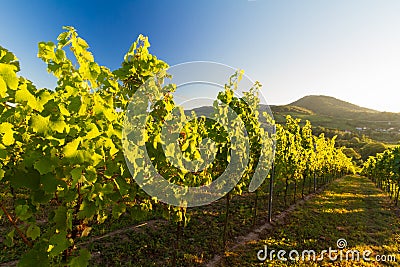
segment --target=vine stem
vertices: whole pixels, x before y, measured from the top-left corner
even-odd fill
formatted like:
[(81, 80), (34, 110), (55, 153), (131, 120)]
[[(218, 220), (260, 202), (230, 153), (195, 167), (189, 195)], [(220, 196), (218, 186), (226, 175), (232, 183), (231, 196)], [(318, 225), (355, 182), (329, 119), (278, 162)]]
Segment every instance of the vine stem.
[(1, 208), (6, 216), (13, 226), (18, 233), (21, 238), (22, 238), (23, 242), (31, 248), (32, 248), (33, 245), (32, 244), (27, 238), (24, 233), (20, 230), (15, 221), (4, 206), (2, 205), (4, 204), (0, 203)]
[(224, 252), (226, 249), (228, 225), (229, 221), (228, 217), (229, 215), (230, 197), (230, 191), (226, 196), (226, 204), (225, 219), (223, 233), (223, 246)]

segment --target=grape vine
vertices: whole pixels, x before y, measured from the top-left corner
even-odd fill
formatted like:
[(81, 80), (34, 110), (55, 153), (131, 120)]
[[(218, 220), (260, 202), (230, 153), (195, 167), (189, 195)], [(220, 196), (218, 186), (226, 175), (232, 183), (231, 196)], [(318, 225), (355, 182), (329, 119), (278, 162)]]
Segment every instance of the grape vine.
[[(18, 74), (20, 68), (18, 60), (8, 49), (0, 47), (0, 184), (1, 194), (0, 203), (1, 213), (12, 227), (4, 242), (8, 247), (22, 241), (26, 247), (26, 252), (18, 262), (19, 266), (87, 266), (91, 255), (89, 249), (79, 247), (79, 239), (89, 235), (93, 225), (102, 223), (111, 217), (116, 219), (128, 210), (132, 212), (152, 212), (156, 206), (166, 210), (169, 216), (181, 227), (188, 221), (187, 207), (177, 207), (163, 204), (147, 195), (132, 178), (123, 151), (122, 135), (126, 108), (134, 99), (137, 106), (149, 104), (134, 98), (135, 94), (143, 84), (156, 74), (162, 79), (168, 77), (166, 70), (168, 65), (149, 52), (150, 44), (147, 37), (140, 35), (124, 57), (121, 68), (113, 71), (96, 63), (87, 43), (79, 36), (73, 27), (64, 27), (64, 31), (58, 36), (56, 44), (52, 42), (41, 42), (38, 46), (38, 55), (47, 65), (47, 70), (57, 78), (57, 87), (53, 90), (36, 88), (32, 82)], [(268, 144), (266, 152), (261, 149), (262, 136), (268, 135), (257, 118), (268, 115), (257, 113), (259, 82), (241, 99), (233, 95), (242, 75), (239, 71), (228, 82), (215, 105), (215, 118), (193, 117), (185, 124), (181, 124), (179, 139), (179, 148), (187, 161), (199, 159), (199, 145), (205, 137), (217, 142), (215, 161), (205, 169), (197, 171), (183, 171), (173, 166), (166, 158), (176, 153), (171, 147), (164, 149), (160, 136), (164, 122), (175, 107), (172, 96), (173, 86), (162, 88), (157, 93), (158, 97), (153, 103), (153, 110), (146, 122), (146, 147), (153, 164), (161, 175), (174, 183), (186, 186), (197, 186), (212, 182), (224, 171), (230, 160), (231, 150), (246, 149), (244, 144), (231, 147), (232, 138), (220, 124), (227, 112), (227, 106), (234, 110), (239, 119), (232, 122), (234, 129), (242, 127), (249, 135), (234, 132), (239, 141), (248, 139), (249, 157), (243, 156), (240, 161), (246, 167), (237, 184), (227, 195), (225, 232), (228, 226), (229, 199), (252, 188), (251, 179), (257, 165), (268, 165), (269, 158), (261, 156), (273, 153), (270, 149), (275, 144), (275, 172), (264, 175), (275, 175), (275, 183), (284, 182), (285, 202), (289, 202), (288, 187), (295, 186), (294, 202), (299, 183), (302, 182), (302, 195), (304, 195), (306, 180), (314, 176), (318, 178), (316, 186), (322, 185), (341, 175), (355, 171), (351, 159), (346, 157), (340, 148), (335, 148), (335, 139), (329, 140), (322, 135), (314, 137), (310, 122), (301, 127), (300, 120), (287, 116), (286, 125), (276, 125), (276, 143)], [(398, 184), (399, 149), (395, 149), (375, 159), (370, 159), (364, 168), (368, 174), (375, 177), (378, 169), (374, 166), (381, 166), (382, 177)], [(128, 158), (133, 162), (142, 155), (133, 153)], [(72, 52), (73, 58), (68, 58), (68, 49)], [(256, 192), (264, 189), (263, 185)]]

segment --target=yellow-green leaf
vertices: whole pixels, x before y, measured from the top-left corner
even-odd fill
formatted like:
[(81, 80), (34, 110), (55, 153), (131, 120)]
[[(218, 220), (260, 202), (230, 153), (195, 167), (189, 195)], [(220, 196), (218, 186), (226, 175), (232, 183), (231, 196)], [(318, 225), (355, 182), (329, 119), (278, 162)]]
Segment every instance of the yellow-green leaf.
[(61, 114), (65, 116), (70, 116), (70, 111), (69, 113), (68, 109), (65, 108), (64, 104), (60, 104), (59, 107)]
[(0, 77), (0, 97), (3, 98), (7, 96), (7, 86), (5, 82), (1, 76)]
[(92, 139), (97, 137), (101, 134), (96, 125), (92, 123), (91, 123), (89, 127), (87, 128), (92, 129), (87, 133), (86, 138), (88, 139)]
[(66, 121), (60, 120), (56, 121), (55, 121), (51, 123), (51, 129), (60, 133), (63, 133), (64, 129), (68, 128), (67, 129), (67, 133), (69, 129), (69, 126), (64, 122)]
[(40, 108), (40, 106), (34, 95), (31, 94), (27, 88), (27, 84), (26, 83), (21, 85), (19, 91), (18, 89), (15, 95), (15, 100), (18, 102), (27, 102), (28, 106), (29, 106), (33, 109), (35, 109), (40, 111), (44, 108)]
[(13, 131), (11, 130), (9, 131), (8, 131), (3, 135), (3, 139), (2, 140), (4, 145), (9, 146), (13, 144), (14, 144), (15, 140), (14, 138)]
[(79, 145), (81, 141), (81, 140), (80, 136), (79, 138), (75, 139), (72, 141), (66, 144), (63, 151), (64, 152), (64, 156), (68, 158), (69, 157), (73, 157), (77, 154), (77, 150)]
[(18, 86), (18, 78), (16, 74), (17, 68), (15, 65), (6, 64), (4, 63), (0, 63), (0, 75), (8, 87), (13, 90), (16, 90)]
[(34, 114), (31, 118), (31, 125), (34, 131), (38, 133), (46, 133), (49, 129), (49, 123), (50, 115), (46, 117), (44, 117), (38, 114)]

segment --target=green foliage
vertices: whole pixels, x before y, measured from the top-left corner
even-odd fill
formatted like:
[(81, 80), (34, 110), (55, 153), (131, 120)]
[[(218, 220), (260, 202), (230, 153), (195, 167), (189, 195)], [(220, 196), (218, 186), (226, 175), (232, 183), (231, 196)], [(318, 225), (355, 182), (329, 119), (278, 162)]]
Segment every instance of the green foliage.
[[(0, 48), (0, 94), (1, 100), (0, 141), (2, 182), (14, 188), (29, 190), (29, 198), (11, 212), (15, 219), (29, 223), (29, 227), (21, 231), (26, 239), (26, 244), (33, 247), (20, 261), (20, 265), (31, 265), (38, 261), (42, 266), (61, 260), (64, 265), (77, 266), (86, 266), (90, 255), (86, 250), (75, 252), (75, 243), (80, 237), (88, 234), (92, 223), (101, 223), (106, 219), (111, 208), (113, 216), (118, 217), (124, 210), (126, 205), (133, 205), (138, 201), (150, 203), (150, 199), (131, 182), (129, 173), (126, 168), (122, 150), (121, 137), (123, 114), (116, 109), (127, 106), (130, 88), (120, 85), (119, 81), (126, 78), (121, 72), (133, 73), (142, 80), (151, 74), (167, 66), (164, 62), (158, 60), (147, 52), (148, 43), (141, 35), (135, 44), (136, 50), (131, 50), (127, 53), (134, 56), (124, 61), (123, 67), (114, 74), (108, 68), (96, 64), (86, 42), (78, 36), (74, 28), (65, 26), (65, 31), (59, 35), (57, 44), (50, 42), (40, 42), (38, 56), (48, 64), (48, 69), (58, 80), (56, 90), (36, 89), (30, 81), (18, 76), (19, 65), (15, 56), (4, 48)], [(44, 209), (50, 209), (48, 220), (49, 227), (41, 231), (34, 215)], [(66, 48), (71, 50), (77, 64), (67, 57)]]
[[(0, 180), (3, 186), (16, 200), (9, 213), (9, 219), (14, 228), (6, 235), (5, 244), (12, 246), (17, 242), (16, 235), (27, 245), (27, 252), (19, 261), (19, 266), (87, 266), (90, 256), (90, 252), (78, 246), (79, 239), (89, 234), (93, 224), (102, 223), (111, 215), (116, 219), (129, 208), (139, 216), (153, 209), (153, 205), (158, 205), (166, 210), (172, 220), (179, 222), (188, 220), (186, 209), (159, 204), (141, 190), (133, 180), (126, 165), (121, 141), (124, 116), (124, 111), (141, 85), (156, 74), (162, 77), (169, 77), (165, 70), (169, 66), (148, 52), (150, 46), (147, 37), (140, 35), (126, 54), (121, 68), (113, 71), (96, 63), (87, 43), (79, 36), (73, 27), (64, 27), (65, 31), (58, 36), (58, 43), (40, 42), (38, 55), (47, 65), (47, 70), (57, 78), (56, 90), (38, 89), (28, 80), (18, 75), (19, 65), (17, 58), (9, 51), (0, 46)], [(146, 122), (147, 130), (146, 145), (153, 162), (162, 175), (176, 183), (188, 186), (196, 186), (208, 183), (218, 177), (230, 160), (231, 138), (215, 120), (202, 118), (193, 119), (183, 127), (180, 139), (180, 148), (186, 160), (199, 159), (198, 147), (204, 138), (215, 140), (217, 152), (215, 163), (209, 168), (199, 172), (186, 172), (175, 168), (165, 159), (175, 153), (170, 146), (163, 150), (160, 134), (163, 121), (174, 108), (174, 103), (170, 94), (174, 88), (168, 87), (157, 92), (153, 111)], [(321, 173), (352, 172), (352, 163), (340, 149), (334, 149), (334, 139), (328, 140), (322, 135), (317, 138), (313, 137), (310, 124), (301, 127), (298, 120), (288, 117), (285, 127), (277, 125), (277, 142), (276, 161), (278, 179), (298, 180), (307, 172), (315, 171)], [(241, 99), (235, 97), (233, 93), (242, 73), (236, 73), (217, 98), (231, 107), (238, 115), (248, 133), (250, 148), (250, 158), (242, 157), (243, 162), (248, 161), (243, 177), (232, 192), (239, 195), (247, 188), (263, 151), (260, 147), (262, 138), (266, 134), (257, 119), (260, 115), (255, 111), (258, 105), (257, 84)], [(47, 215), (46, 228), (40, 228), (38, 219), (43, 213)], [(223, 118), (227, 110), (216, 104), (217, 115)], [(135, 105), (147, 107), (147, 103), (136, 101)], [(67, 48), (73, 54), (73, 59), (68, 58)], [(1, 200), (1, 208), (6, 210), (5, 202)], [(134, 159), (142, 156), (133, 153)]]
[(370, 156), (363, 166), (361, 173), (369, 178), (376, 183), (377, 186), (387, 191), (395, 202), (396, 206), (400, 197), (400, 146), (396, 146), (387, 149), (380, 153), (376, 154), (376, 156)]
[(386, 146), (384, 144), (380, 143), (372, 142), (374, 143), (368, 143), (364, 145), (361, 149), (362, 158), (364, 161), (368, 159), (371, 156), (375, 156), (376, 154), (384, 152), (386, 150)]
[(352, 148), (345, 148), (344, 147), (343, 152), (347, 157), (352, 158), (352, 160), (357, 161), (359, 161), (361, 159), (361, 155), (358, 153)]
[(325, 174), (350, 173), (354, 172), (354, 168), (350, 158), (346, 157), (342, 149), (335, 148), (335, 138), (329, 140), (322, 134), (317, 137), (312, 134), (311, 124), (307, 121), (304, 126), (300, 126), (300, 119), (295, 119), (288, 115), (286, 119), (286, 126), (277, 125), (277, 144), (275, 160), (275, 173), (278, 179), (287, 179), (289, 183), (298, 181), (306, 175), (308, 175), (312, 172), (316, 172), (320, 176)]

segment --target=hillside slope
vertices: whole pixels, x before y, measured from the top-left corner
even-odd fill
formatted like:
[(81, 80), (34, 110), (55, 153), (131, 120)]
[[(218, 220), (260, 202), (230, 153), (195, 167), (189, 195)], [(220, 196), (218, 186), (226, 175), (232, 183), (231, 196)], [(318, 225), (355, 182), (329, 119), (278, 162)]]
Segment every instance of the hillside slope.
[(349, 114), (347, 113), (362, 112), (373, 114), (379, 113), (378, 111), (358, 106), (351, 103), (328, 96), (318, 95), (309, 95), (311, 96), (306, 96), (288, 105), (293, 106), (301, 107), (322, 115), (337, 115), (339, 112)]
[(353, 132), (361, 135), (365, 135), (375, 140), (391, 143), (398, 143), (400, 140), (400, 113), (382, 112), (358, 106), (329, 96), (313, 95), (306, 96), (288, 105), (276, 106), (271, 106), (275, 119), (279, 123), (284, 123), (286, 114), (305, 120), (310, 120), (313, 126), (317, 126), (349, 132)]

